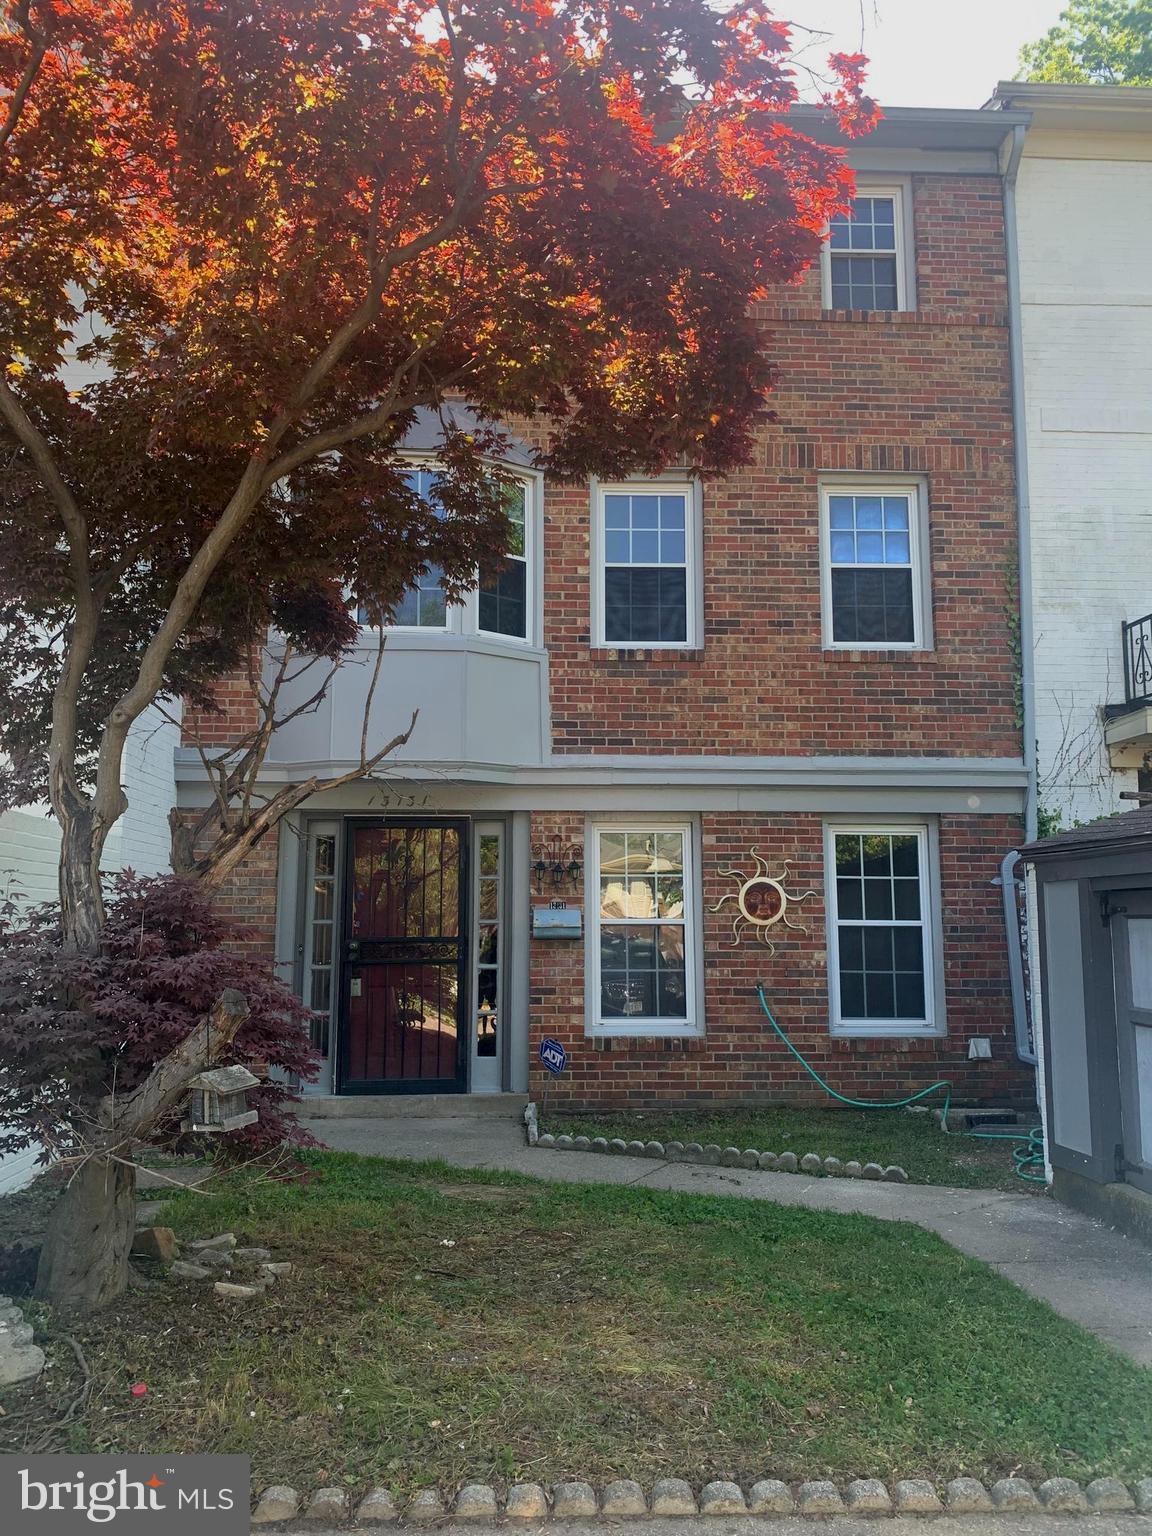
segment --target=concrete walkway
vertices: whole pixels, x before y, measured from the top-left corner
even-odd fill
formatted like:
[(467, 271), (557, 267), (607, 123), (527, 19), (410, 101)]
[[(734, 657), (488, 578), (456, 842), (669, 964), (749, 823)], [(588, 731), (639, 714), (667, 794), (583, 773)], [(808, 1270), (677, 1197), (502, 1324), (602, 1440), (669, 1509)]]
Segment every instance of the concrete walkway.
[(1152, 1366), (1152, 1253), (1135, 1241), (1044, 1196), (883, 1183), (669, 1163), (653, 1159), (528, 1148), (523, 1126), (505, 1119), (423, 1118), (304, 1119), (318, 1139), (332, 1148), (366, 1155), (410, 1159), (439, 1159), (452, 1166), (521, 1172), (544, 1180), (631, 1185), (674, 1191), (735, 1196), (829, 1211), (862, 1212), (885, 1220), (909, 1220), (938, 1233), (958, 1249), (981, 1260), (1139, 1363)]

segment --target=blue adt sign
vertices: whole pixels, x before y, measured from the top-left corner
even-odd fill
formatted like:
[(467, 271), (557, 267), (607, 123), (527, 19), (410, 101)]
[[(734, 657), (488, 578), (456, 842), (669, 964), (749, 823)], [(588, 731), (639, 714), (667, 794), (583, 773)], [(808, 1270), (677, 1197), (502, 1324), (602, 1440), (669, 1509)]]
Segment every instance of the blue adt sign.
[(541, 1043), (539, 1049), (539, 1057), (544, 1067), (553, 1075), (561, 1075), (565, 1069), (567, 1064), (567, 1052), (560, 1042), (552, 1038), (546, 1038)]

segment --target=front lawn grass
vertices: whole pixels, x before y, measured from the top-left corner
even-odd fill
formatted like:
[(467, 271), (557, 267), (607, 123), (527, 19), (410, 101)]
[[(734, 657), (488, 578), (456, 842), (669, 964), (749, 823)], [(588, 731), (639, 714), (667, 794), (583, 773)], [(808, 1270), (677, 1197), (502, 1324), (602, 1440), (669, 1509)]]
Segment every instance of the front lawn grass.
[(969, 1188), (981, 1187), (1040, 1192), (1044, 1188), (1014, 1174), (1013, 1140), (983, 1140), (958, 1133), (944, 1134), (934, 1114), (892, 1111), (777, 1107), (757, 1109), (720, 1109), (696, 1112), (653, 1111), (607, 1114), (544, 1115), (541, 1131), (612, 1138), (709, 1143), (780, 1153), (793, 1150), (798, 1157), (810, 1152), (841, 1159), (902, 1165), (913, 1183)]
[(84, 1417), (49, 1440), (51, 1449), (129, 1452), (234, 1451), (252, 1456), (254, 1484), (453, 1487), (463, 1480), (655, 1478), (952, 1475), (1143, 1475), (1152, 1470), (1152, 1377), (996, 1275), (915, 1226), (740, 1200), (624, 1187), (570, 1185), (324, 1152), (307, 1154), (314, 1180), (289, 1186), (235, 1176), (219, 1195), (180, 1194), (163, 1214), (187, 1238), (231, 1230), (298, 1268), (258, 1300), (225, 1302), (204, 1282), (167, 1281), (71, 1328), (29, 1308), (48, 1330), (52, 1364), (41, 1385), (9, 1394), (0, 1428), (10, 1450), (28, 1444), (76, 1393), (75, 1364), (61, 1334), (71, 1331), (91, 1367), (94, 1387)]

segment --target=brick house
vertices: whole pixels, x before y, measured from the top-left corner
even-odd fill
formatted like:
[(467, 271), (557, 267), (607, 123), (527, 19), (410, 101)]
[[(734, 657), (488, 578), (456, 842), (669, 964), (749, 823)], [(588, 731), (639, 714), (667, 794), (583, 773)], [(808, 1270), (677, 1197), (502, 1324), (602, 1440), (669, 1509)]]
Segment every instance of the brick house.
[[(616, 1106), (810, 1098), (816, 1090), (769, 1029), (754, 991), (759, 980), (796, 1046), (845, 1093), (887, 1098), (947, 1075), (965, 1103), (1029, 1103), (1033, 1073), (1016, 1058), (1001, 896), (994, 883), (1004, 854), (1022, 841), (1027, 777), (1022, 754), (1015, 613), (1016, 506), (1001, 152), (1021, 114), (898, 109), (852, 155), (860, 180), (852, 217), (837, 221), (821, 267), (762, 307), (761, 321), (782, 377), (752, 465), (716, 484), (669, 472), (657, 481), (565, 487), (542, 483), (526, 443), (516, 457), (522, 538), (516, 558), (460, 608), (446, 608), (433, 571), (406, 599), (391, 630), (371, 735), (384, 740), (421, 707), (413, 738), (384, 775), (309, 804), (244, 867), (229, 896), (318, 1012), (324, 1094), (538, 1091), (540, 1040), (560, 1039), (570, 1062), (551, 1102)], [(269, 783), (341, 768), (356, 758), (370, 667), (345, 667), (324, 704), (277, 733), (267, 765)], [(206, 790), (195, 750), (177, 752), (181, 803), (202, 803)], [(206, 727), (225, 742), (246, 713), (240, 686)], [(418, 430), (409, 443), (413, 475), (427, 474), (434, 444)]]

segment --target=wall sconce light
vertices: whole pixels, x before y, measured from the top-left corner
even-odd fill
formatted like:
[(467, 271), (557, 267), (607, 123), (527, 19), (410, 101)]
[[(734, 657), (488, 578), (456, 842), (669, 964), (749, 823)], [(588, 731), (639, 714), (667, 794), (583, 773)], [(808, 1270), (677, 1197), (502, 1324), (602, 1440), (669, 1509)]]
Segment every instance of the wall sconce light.
[(575, 844), (565, 844), (558, 834), (532, 846), (533, 868), (537, 893), (542, 895), (546, 879), (550, 878), (552, 889), (557, 891), (566, 883), (575, 884), (583, 873), (582, 850)]

